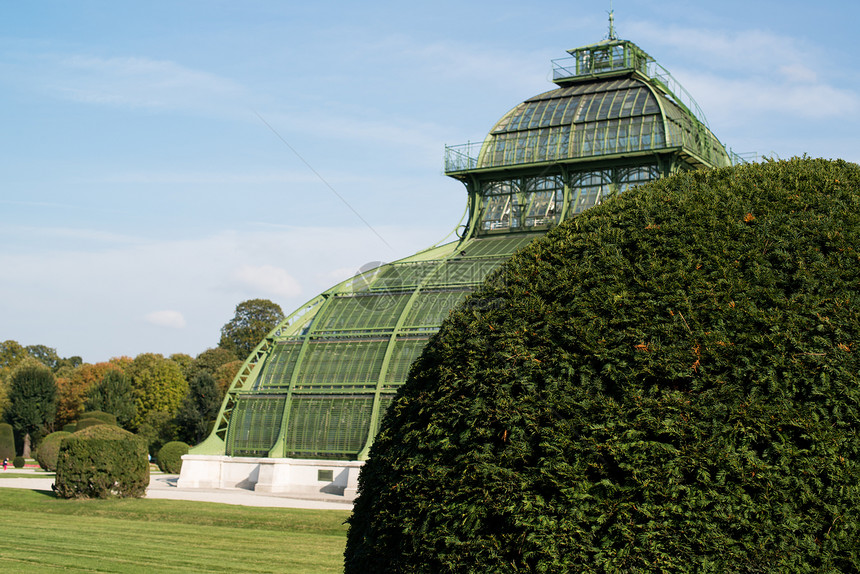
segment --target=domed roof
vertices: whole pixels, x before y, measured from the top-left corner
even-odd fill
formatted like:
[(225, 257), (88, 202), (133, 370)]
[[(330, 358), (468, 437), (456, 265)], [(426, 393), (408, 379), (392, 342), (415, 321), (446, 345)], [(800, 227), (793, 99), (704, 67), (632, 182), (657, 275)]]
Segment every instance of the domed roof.
[(572, 57), (554, 61), (554, 80), (559, 87), (526, 100), (507, 112), (493, 127), (482, 143), (449, 148), (445, 171), (452, 175), (461, 170), (492, 170), (508, 166), (575, 161), (591, 158), (628, 157), (659, 153), (677, 153), (692, 167), (719, 167), (731, 165), (732, 161), (724, 145), (713, 135), (697, 105), (669, 73), (631, 41), (611, 40), (571, 50)]

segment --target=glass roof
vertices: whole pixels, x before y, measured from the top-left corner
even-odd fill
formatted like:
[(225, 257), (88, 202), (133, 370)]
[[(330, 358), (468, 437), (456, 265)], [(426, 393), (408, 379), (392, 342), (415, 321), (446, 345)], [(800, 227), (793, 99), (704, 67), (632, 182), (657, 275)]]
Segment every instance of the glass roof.
[(524, 101), (502, 117), (481, 142), (446, 147), (445, 170), (449, 175), (467, 171), (552, 162), (566, 162), (601, 156), (639, 154), (680, 149), (690, 164), (710, 167), (731, 165), (732, 160), (725, 148), (711, 132), (697, 104), (672, 76), (630, 41), (607, 41), (570, 51), (572, 58), (555, 62), (554, 78), (559, 87)]
[(684, 100), (668, 74), (654, 73), (656, 62), (634, 44), (613, 39), (570, 51), (573, 57), (555, 66), (554, 77), (558, 87), (522, 102), (503, 116), (481, 142), (446, 148), (446, 172), (465, 181), (469, 196), (468, 222), (461, 239), (367, 271), (324, 292), (289, 317), (254, 350), (231, 385), (210, 438), (193, 451), (198, 454), (287, 457), (355, 460), (365, 457), (385, 411), (408, 376), (409, 368), (452, 309), (463, 303), (478, 312), (494, 302), (469, 298), (477, 286), (519, 248), (566, 219), (593, 207), (611, 195), (678, 170), (731, 164), (725, 148), (712, 134), (692, 98)]

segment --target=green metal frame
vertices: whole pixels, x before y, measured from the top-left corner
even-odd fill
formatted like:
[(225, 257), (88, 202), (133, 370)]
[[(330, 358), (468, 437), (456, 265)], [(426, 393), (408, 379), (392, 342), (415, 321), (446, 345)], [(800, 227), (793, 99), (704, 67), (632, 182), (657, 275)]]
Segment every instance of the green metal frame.
[(386, 409), (407, 377), (408, 367), (453, 307), (462, 302), (492, 271), (533, 238), (613, 194), (677, 171), (726, 165), (739, 161), (711, 132), (697, 104), (670, 75), (634, 43), (613, 39), (569, 51), (571, 58), (553, 62), (556, 89), (523, 102), (502, 117), (483, 141), (445, 149), (445, 172), (464, 183), (467, 194), (467, 220), (459, 239), (355, 276), (316, 297), (288, 317), (256, 347), (229, 388), (210, 437), (191, 451), (196, 454), (364, 460)]

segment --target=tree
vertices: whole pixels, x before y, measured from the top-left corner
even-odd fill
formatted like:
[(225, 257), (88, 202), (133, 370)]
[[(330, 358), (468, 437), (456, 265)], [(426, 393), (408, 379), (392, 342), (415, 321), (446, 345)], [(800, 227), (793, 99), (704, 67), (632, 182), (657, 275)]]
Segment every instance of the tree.
[(425, 348), (384, 419), (361, 475), (346, 546), (346, 572), (856, 572), (860, 567), (860, 348), (860, 165), (807, 158), (680, 174), (632, 189), (564, 223), (519, 252), (472, 296), (472, 301), (494, 301), (492, 306), (464, 304), (453, 312)]
[(49, 368), (31, 359), (22, 363), (12, 372), (9, 391), (9, 405), (6, 414), (7, 420), (23, 439), (22, 457), (30, 456), (31, 439), (36, 438), (53, 423), (55, 417), (57, 388), (53, 373)]
[(170, 355), (169, 359), (177, 363), (182, 369), (183, 375), (186, 379), (190, 381), (189, 371), (194, 360), (190, 355), (183, 353), (177, 353)]
[[(188, 390), (188, 384), (183, 375), (181, 366), (177, 363), (158, 354), (146, 353), (137, 356), (129, 367), (128, 373), (130, 377), (135, 400), (136, 412), (131, 422), (132, 427), (137, 428), (148, 420), (148, 414), (157, 412), (162, 413), (170, 419), (174, 417), (181, 402)], [(159, 422), (164, 417), (158, 416)]]
[(219, 396), (222, 400), (230, 385), (238, 373), (243, 363), (241, 360), (234, 360), (220, 366), (215, 372), (214, 377), (218, 386)]
[(9, 384), (8, 377), (3, 376), (0, 372), (0, 420), (4, 419), (4, 415), (8, 406), (8, 392)]
[(245, 301), (237, 305), (234, 317), (222, 327), (219, 347), (232, 351), (239, 359), (245, 359), (262, 340), (285, 318), (280, 306), (266, 299), (254, 299)]
[[(122, 372), (130, 361), (126, 359), (115, 359), (108, 362), (102, 362), (94, 364), (84, 364), (74, 369), (66, 376), (57, 377), (58, 391), (57, 420), (58, 425), (64, 425), (75, 421), (84, 409), (84, 402), (89, 391), (105, 378), (107, 373), (113, 371)], [(69, 371), (64, 366), (60, 371), (64, 373)]]
[(180, 441), (193, 445), (198, 443), (205, 439), (211, 425), (218, 413), (220, 406), (220, 397), (216, 382), (213, 376), (205, 372), (201, 372), (193, 379), (189, 385), (188, 393), (181, 404), (176, 418), (177, 430), (177, 435)]
[(87, 391), (84, 404), (87, 411), (101, 411), (112, 414), (116, 417), (118, 424), (123, 427), (128, 426), (135, 417), (136, 409), (133, 388), (129, 377), (116, 368), (107, 372), (101, 380)]
[(60, 358), (55, 349), (44, 345), (35, 345), (23, 346), (13, 340), (8, 340), (0, 343), (0, 376), (4, 370), (13, 368), (28, 357), (33, 358), (51, 369), (55, 374), (62, 366), (69, 366), (74, 367), (82, 364), (82, 359), (77, 356), (69, 358)]
[(34, 358), (49, 368), (54, 372), (59, 368), (61, 360), (56, 351), (56, 349), (48, 347), (44, 345), (30, 345), (24, 348), (28, 355)]
[(235, 353), (225, 348), (219, 347), (215, 347), (206, 350), (197, 355), (189, 367), (187, 374), (187, 378), (190, 382), (194, 377), (203, 372), (215, 376), (215, 374), (222, 365), (229, 363), (238, 359)]
[(22, 360), (28, 356), (26, 349), (14, 340), (6, 340), (0, 344), (0, 369), (11, 369), (18, 365)]

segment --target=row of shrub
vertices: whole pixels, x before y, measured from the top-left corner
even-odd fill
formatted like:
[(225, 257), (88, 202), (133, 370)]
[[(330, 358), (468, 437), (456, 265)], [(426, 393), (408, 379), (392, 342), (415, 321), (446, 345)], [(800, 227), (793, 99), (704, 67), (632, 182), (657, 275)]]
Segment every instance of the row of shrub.
[[(67, 425), (63, 430), (52, 433), (45, 437), (34, 452), (34, 457), (42, 469), (56, 473), (54, 489), (58, 496), (65, 498), (139, 497), (144, 495), (149, 479), (149, 456), (146, 441), (141, 437), (118, 427), (114, 415), (95, 411), (86, 414), (76, 425)], [(183, 442), (175, 441), (165, 444), (158, 453), (158, 466), (164, 473), (180, 473), (182, 461), (181, 457), (189, 451), (189, 445)], [(7, 447), (0, 454), (5, 459), (13, 459), (13, 465), (17, 468), (24, 467), (24, 457), (15, 456), (11, 425), (0, 423), (0, 447)]]

